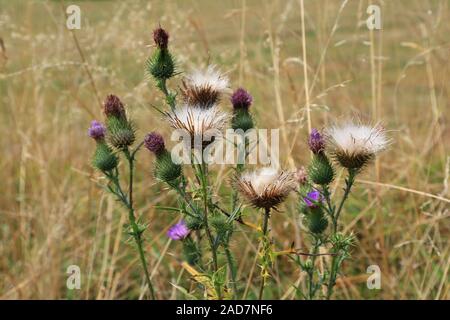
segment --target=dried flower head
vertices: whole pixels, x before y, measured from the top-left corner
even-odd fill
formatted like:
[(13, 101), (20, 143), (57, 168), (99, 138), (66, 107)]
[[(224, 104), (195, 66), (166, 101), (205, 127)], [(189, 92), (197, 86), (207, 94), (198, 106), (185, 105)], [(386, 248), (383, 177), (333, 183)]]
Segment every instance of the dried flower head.
[(308, 141), (308, 144), (310, 149), (314, 154), (318, 154), (323, 152), (325, 149), (325, 141), (323, 137), (317, 129), (313, 128), (311, 131)]
[(183, 82), (182, 94), (186, 103), (200, 106), (204, 108), (209, 108), (216, 104), (220, 101), (221, 95), (228, 89), (229, 83), (229, 79), (219, 71), (217, 69), (214, 65), (210, 65), (204, 70), (196, 69), (189, 75), (186, 78)]
[(360, 169), (374, 159), (378, 153), (386, 149), (390, 142), (389, 138), (387, 136), (385, 128), (380, 125), (372, 126), (361, 124), (348, 123), (341, 126), (334, 126), (328, 129), (326, 134), (327, 138), (327, 147), (335, 159), (344, 167), (350, 169)]
[(214, 105), (207, 109), (205, 109), (198, 105), (193, 106), (186, 104), (173, 110), (165, 113), (167, 119), (172, 127), (172, 128), (177, 129), (185, 130), (191, 139), (190, 143), (192, 148), (196, 145), (194, 144), (201, 142), (204, 147), (214, 141), (214, 138), (222, 132), (229, 118), (229, 114), (220, 110), (218, 106)]
[(88, 132), (89, 136), (97, 141), (99, 141), (104, 140), (106, 132), (106, 128), (103, 124), (96, 120), (93, 120), (89, 129), (88, 128)]
[(180, 240), (185, 239), (188, 235), (190, 231), (187, 226), (184, 220), (182, 220), (178, 223), (177, 223), (170, 227), (167, 233), (167, 236), (173, 240)]
[(107, 96), (103, 106), (105, 115), (108, 117), (113, 117), (111, 116), (121, 119), (125, 119), (126, 117), (125, 109), (123, 104), (118, 97), (112, 94), (111, 94)]
[(157, 155), (161, 153), (165, 150), (165, 145), (164, 140), (162, 136), (156, 132), (152, 132), (148, 134), (147, 134), (144, 139), (144, 144), (147, 149)]
[(284, 172), (280, 172), (270, 167), (266, 167), (255, 171), (243, 173), (241, 176), (236, 178), (234, 183), (237, 189), (245, 199), (252, 205), (257, 208), (263, 208), (267, 209), (274, 208), (284, 201), (290, 192), (295, 189), (296, 183), (292, 173)]
[(313, 190), (309, 192), (308, 192), (306, 196), (305, 198), (304, 196), (304, 201), (308, 207), (313, 208), (317, 207), (319, 202), (323, 201), (323, 197), (319, 191), (317, 190)]
[(232, 104), (234, 109), (246, 109), (246, 110), (251, 106), (253, 99), (251, 95), (245, 90), (242, 88), (238, 88), (232, 95), (230, 100)]
[(159, 27), (153, 31), (153, 39), (156, 45), (161, 49), (167, 49), (168, 45), (169, 34), (163, 29), (163, 28)]

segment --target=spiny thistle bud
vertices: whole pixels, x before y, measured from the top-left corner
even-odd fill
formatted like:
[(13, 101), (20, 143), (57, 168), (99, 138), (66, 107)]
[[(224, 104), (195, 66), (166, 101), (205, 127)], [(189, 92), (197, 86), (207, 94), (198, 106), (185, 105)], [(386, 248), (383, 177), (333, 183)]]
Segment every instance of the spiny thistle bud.
[(153, 31), (153, 39), (158, 48), (163, 49), (167, 49), (168, 45), (169, 34), (162, 28), (160, 27)]
[(254, 126), (253, 120), (251, 115), (249, 112), (249, 107), (251, 106), (253, 99), (251, 95), (247, 91), (242, 88), (238, 88), (233, 94), (230, 100), (233, 106), (233, 116), (231, 125), (234, 130), (241, 129), (245, 132), (246, 131), (253, 128)]
[(157, 28), (153, 33), (153, 38), (157, 47), (152, 56), (147, 59), (146, 66), (147, 71), (156, 81), (164, 81), (172, 77), (175, 73), (175, 63), (173, 58), (168, 49), (168, 41), (169, 35), (165, 30), (161, 28)]
[(230, 99), (234, 109), (244, 109), (248, 110), (248, 109), (251, 105), (253, 100), (252, 96), (245, 90), (242, 88), (238, 88), (232, 95)]
[(126, 114), (125, 109), (123, 104), (118, 97), (112, 94), (111, 94), (107, 96), (105, 101), (103, 105), (104, 111), (105, 114), (107, 118), (111, 117), (115, 117), (121, 119), (126, 119)]
[(324, 139), (317, 129), (313, 128), (311, 132), (309, 137), (308, 144), (310, 149), (314, 154), (318, 154), (323, 152), (325, 149), (325, 141)]
[(107, 121), (106, 122), (108, 131), (107, 138), (108, 142), (114, 147), (118, 149), (124, 149), (133, 144), (135, 140), (135, 131), (132, 124), (127, 120), (125, 108), (123, 104), (117, 96), (111, 94), (107, 96), (107, 97), (104, 103), (104, 112), (107, 117)]
[(329, 160), (323, 151), (320, 153), (314, 154), (310, 164), (308, 168), (308, 175), (312, 182), (321, 185), (327, 185), (333, 181), (334, 177), (334, 170)]
[(170, 227), (167, 233), (167, 236), (173, 240), (182, 240), (186, 238), (190, 232), (190, 230), (188, 229), (184, 220), (182, 220), (178, 223), (177, 223)]
[(162, 136), (156, 132), (152, 132), (148, 134), (147, 134), (145, 138), (144, 139), (144, 144), (147, 149), (157, 155), (161, 153), (165, 150), (165, 145), (164, 140)]
[(323, 210), (321, 208), (317, 207), (312, 207), (307, 210), (307, 214), (305, 216), (305, 221), (308, 228), (312, 233), (316, 234), (320, 234), (325, 231), (328, 225), (328, 221), (324, 214)]
[(97, 141), (97, 145), (92, 162), (93, 166), (101, 171), (105, 172), (110, 171), (117, 167), (118, 163), (118, 159), (113, 152), (104, 141)]
[(104, 125), (96, 120), (93, 120), (89, 129), (88, 128), (88, 133), (90, 137), (97, 141), (100, 141), (104, 140), (106, 132), (106, 129)]

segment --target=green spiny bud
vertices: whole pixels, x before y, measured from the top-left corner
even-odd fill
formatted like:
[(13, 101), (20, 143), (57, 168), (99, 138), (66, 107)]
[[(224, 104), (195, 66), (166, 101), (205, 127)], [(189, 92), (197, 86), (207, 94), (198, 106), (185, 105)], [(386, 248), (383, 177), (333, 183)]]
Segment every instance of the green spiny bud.
[(177, 164), (172, 161), (171, 155), (166, 149), (164, 151), (158, 154), (155, 161), (155, 174), (156, 178), (160, 180), (168, 183), (173, 181), (181, 176), (182, 170), (181, 165)]
[(210, 220), (211, 225), (215, 228), (218, 233), (224, 233), (233, 231), (233, 224), (228, 222), (226, 217), (225, 216), (216, 214), (217, 215), (213, 215)]
[(334, 177), (334, 170), (329, 160), (325, 154), (322, 152), (314, 155), (313, 158), (308, 168), (308, 175), (312, 182), (321, 185), (327, 185), (333, 181)]
[(107, 132), (107, 141), (113, 146), (118, 149), (124, 149), (133, 144), (135, 140), (135, 131), (132, 124), (124, 117), (120, 118), (113, 116), (108, 117), (106, 122), (108, 131)]
[(248, 111), (247, 109), (235, 109), (233, 113), (232, 123), (232, 127), (234, 130), (241, 129), (245, 132), (246, 131), (253, 128), (254, 126), (253, 120), (251, 115)]
[(107, 144), (103, 141), (99, 141), (96, 148), (92, 163), (94, 167), (102, 171), (110, 171), (117, 167), (118, 163), (118, 159)]
[(147, 72), (155, 78), (155, 80), (165, 80), (171, 78), (175, 73), (175, 63), (172, 56), (168, 50), (164, 48), (160, 48), (158, 47), (153, 54), (147, 61), (146, 64)]
[(325, 231), (328, 225), (328, 221), (326, 217), (324, 215), (323, 210), (319, 207), (313, 207), (315, 208), (310, 208), (309, 207), (308, 212), (305, 216), (306, 225), (311, 232), (315, 234), (320, 234)]

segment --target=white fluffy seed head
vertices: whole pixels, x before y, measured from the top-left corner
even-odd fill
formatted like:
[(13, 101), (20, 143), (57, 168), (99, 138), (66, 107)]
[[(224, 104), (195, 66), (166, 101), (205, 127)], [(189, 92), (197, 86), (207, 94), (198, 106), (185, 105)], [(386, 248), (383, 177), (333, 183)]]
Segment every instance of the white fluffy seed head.
[(182, 94), (186, 103), (200, 106), (204, 108), (209, 108), (216, 104), (220, 101), (221, 97), (229, 88), (229, 81), (228, 77), (222, 74), (214, 65), (210, 65), (205, 70), (199, 69), (195, 70), (184, 79), (183, 83)]
[(208, 87), (215, 91), (222, 92), (228, 89), (229, 85), (229, 81), (228, 77), (224, 75), (219, 71), (215, 65), (209, 65), (205, 70), (201, 69), (195, 69), (191, 74), (187, 76), (188, 83), (187, 84), (191, 86), (194, 86), (199, 88), (204, 87)]
[(165, 113), (166, 117), (173, 129), (184, 130), (191, 138), (191, 147), (194, 147), (194, 142), (200, 142), (201, 140), (203, 146), (207, 145), (213, 141), (215, 137), (223, 131), (230, 116), (227, 112), (222, 111), (217, 105), (214, 105), (208, 109), (202, 107), (197, 105), (191, 105), (185, 104), (176, 108), (172, 111)]
[(265, 167), (258, 170), (243, 173), (241, 176), (235, 179), (235, 185), (243, 197), (252, 205), (258, 208), (264, 208), (269, 209), (277, 206), (284, 201), (290, 192), (295, 189), (296, 184), (292, 173), (284, 172), (280, 172), (277, 170), (270, 167)]
[(338, 161), (342, 166), (351, 169), (357, 169), (361, 168), (371, 160), (373, 160), (378, 153), (386, 149), (389, 145), (390, 141), (383, 126), (379, 124), (372, 126), (364, 124), (357, 124), (348, 122), (342, 125), (335, 125), (326, 130), (327, 147), (330, 152)]

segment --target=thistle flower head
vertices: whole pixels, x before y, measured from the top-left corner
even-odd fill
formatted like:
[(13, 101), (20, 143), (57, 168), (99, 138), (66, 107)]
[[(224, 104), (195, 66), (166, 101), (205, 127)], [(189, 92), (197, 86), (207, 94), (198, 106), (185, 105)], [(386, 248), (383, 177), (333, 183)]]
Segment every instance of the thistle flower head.
[(310, 149), (314, 154), (318, 154), (323, 152), (325, 148), (325, 141), (323, 137), (319, 132), (317, 129), (313, 128), (311, 131), (308, 141), (308, 144)]
[(147, 134), (144, 139), (144, 144), (147, 149), (153, 153), (157, 155), (162, 153), (165, 149), (165, 145), (164, 140), (162, 136), (156, 132), (152, 132), (148, 134)]
[(232, 104), (234, 109), (246, 109), (246, 110), (251, 106), (253, 99), (251, 95), (245, 90), (242, 88), (238, 88), (232, 95), (230, 100)]
[(386, 149), (390, 143), (385, 130), (381, 125), (372, 126), (361, 124), (348, 123), (341, 126), (334, 126), (328, 129), (326, 134), (327, 138), (327, 146), (330, 152), (343, 167), (350, 169), (360, 169), (373, 160), (378, 153)]
[(321, 194), (318, 190), (313, 190), (309, 192), (308, 192), (306, 196), (303, 200), (305, 200), (304, 201), (308, 207), (313, 208), (317, 207), (319, 202), (323, 201), (323, 198)]
[(93, 120), (89, 129), (88, 128), (88, 133), (90, 137), (97, 141), (99, 141), (104, 140), (106, 131), (106, 127), (103, 124), (96, 120)]
[(213, 141), (215, 136), (219, 134), (224, 128), (229, 118), (229, 114), (220, 110), (216, 105), (211, 106), (208, 110), (198, 105), (190, 106), (192, 105), (185, 104), (169, 112), (165, 113), (167, 119), (172, 127), (172, 128), (177, 129), (185, 130), (191, 139), (191, 147), (194, 147), (194, 143), (200, 142), (204, 145), (207, 145)]
[(161, 49), (167, 49), (168, 45), (169, 35), (163, 28), (159, 27), (153, 31), (153, 39), (156, 45)]
[(243, 173), (241, 176), (235, 179), (235, 185), (237, 189), (245, 199), (252, 205), (257, 208), (263, 208), (267, 209), (274, 208), (284, 201), (290, 192), (295, 188), (296, 184), (292, 174), (287, 172), (280, 172), (270, 167), (266, 167), (255, 171)]
[(118, 97), (112, 94), (111, 94), (106, 97), (106, 98), (103, 105), (105, 115), (108, 117), (115, 117), (119, 119), (125, 119), (126, 117), (125, 109), (123, 104)]
[(222, 74), (214, 65), (210, 65), (204, 70), (196, 69), (189, 75), (188, 75), (183, 83), (183, 87), (182, 92), (185, 102), (194, 105), (198, 105), (204, 108), (209, 108), (219, 102), (222, 94), (228, 89), (229, 83), (228, 77)]
[(187, 226), (184, 220), (182, 220), (178, 223), (177, 223), (170, 227), (167, 233), (167, 236), (173, 240), (180, 240), (185, 239), (188, 235), (190, 231)]

